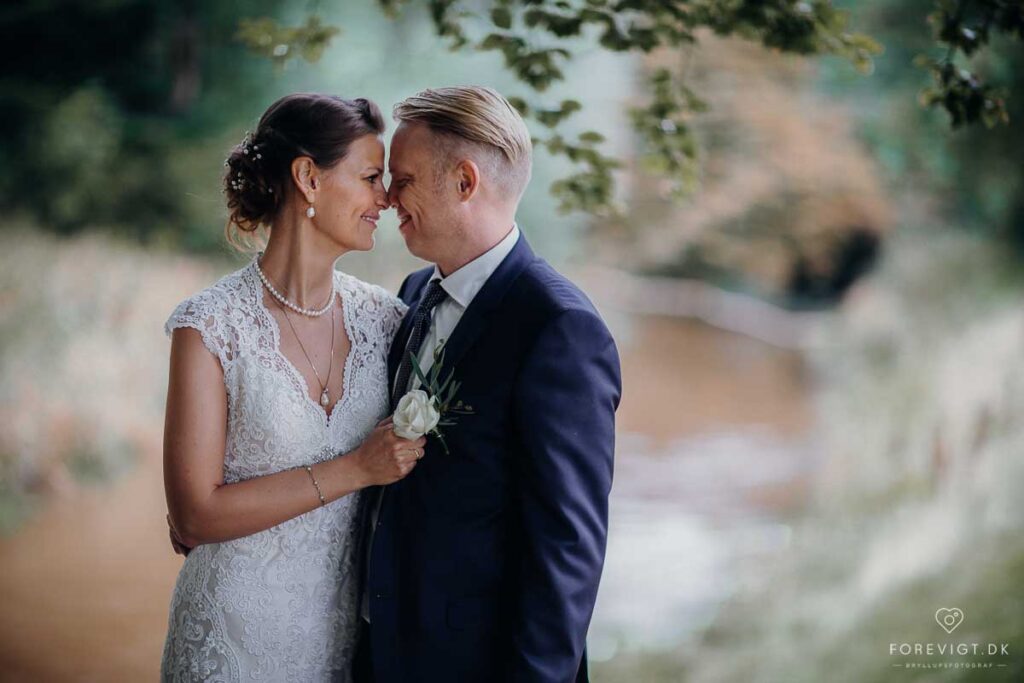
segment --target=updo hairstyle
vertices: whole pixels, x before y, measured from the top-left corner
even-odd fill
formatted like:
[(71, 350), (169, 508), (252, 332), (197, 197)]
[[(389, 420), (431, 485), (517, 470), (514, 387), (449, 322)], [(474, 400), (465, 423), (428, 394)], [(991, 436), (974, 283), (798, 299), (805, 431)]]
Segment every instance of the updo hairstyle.
[(291, 166), (294, 159), (301, 156), (309, 156), (319, 168), (331, 168), (345, 157), (352, 142), (367, 134), (381, 135), (386, 127), (377, 104), (362, 98), (351, 100), (324, 94), (292, 94), (275, 101), (262, 116), (255, 131), (247, 134), (240, 144), (233, 149), (225, 162), (224, 190), (229, 211), (226, 236), (229, 243), (242, 250), (251, 249), (257, 233), (270, 227), (292, 187)]

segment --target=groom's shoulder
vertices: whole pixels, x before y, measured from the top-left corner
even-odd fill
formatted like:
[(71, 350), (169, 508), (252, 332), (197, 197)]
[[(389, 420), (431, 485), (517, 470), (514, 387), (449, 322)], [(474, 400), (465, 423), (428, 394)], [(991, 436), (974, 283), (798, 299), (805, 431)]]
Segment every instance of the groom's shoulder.
[(558, 271), (543, 258), (537, 257), (530, 262), (516, 282), (516, 298), (519, 304), (527, 308), (541, 319), (551, 319), (571, 310), (600, 317), (593, 303), (581, 289), (567, 277)]
[(433, 266), (428, 266), (409, 274), (402, 283), (399, 289), (398, 295), (405, 303), (409, 303), (409, 298), (417, 291), (428, 281), (434, 270)]

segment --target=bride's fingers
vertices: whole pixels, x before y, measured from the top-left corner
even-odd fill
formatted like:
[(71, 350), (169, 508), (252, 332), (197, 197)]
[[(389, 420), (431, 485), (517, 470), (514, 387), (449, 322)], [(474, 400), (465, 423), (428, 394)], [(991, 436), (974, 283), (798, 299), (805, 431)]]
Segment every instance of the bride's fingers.
[(176, 554), (187, 556), (189, 549), (185, 546), (178, 540), (173, 532), (170, 532), (169, 535), (172, 546), (172, 548)]

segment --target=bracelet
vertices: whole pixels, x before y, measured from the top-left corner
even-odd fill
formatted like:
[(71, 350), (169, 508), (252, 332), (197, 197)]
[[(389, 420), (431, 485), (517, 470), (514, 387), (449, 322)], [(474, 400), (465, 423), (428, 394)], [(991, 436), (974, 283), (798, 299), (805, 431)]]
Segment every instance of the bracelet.
[(320, 502), (321, 506), (326, 505), (326, 501), (323, 495), (320, 487), (318, 482), (313, 473), (311, 464), (304, 467), (305, 468), (317, 492)]

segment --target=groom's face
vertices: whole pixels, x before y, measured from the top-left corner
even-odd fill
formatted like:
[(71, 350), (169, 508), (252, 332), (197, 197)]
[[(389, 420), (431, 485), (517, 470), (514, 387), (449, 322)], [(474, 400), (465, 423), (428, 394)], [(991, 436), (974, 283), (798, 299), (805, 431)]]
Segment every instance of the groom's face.
[(397, 210), (400, 223), (399, 228), (409, 251), (418, 258), (437, 263), (445, 252), (445, 245), (451, 245), (453, 239), (458, 239), (458, 222), (453, 214), (459, 200), (438, 177), (433, 134), (425, 124), (402, 122), (392, 138), (389, 162), (391, 181), (388, 192), (389, 201)]

